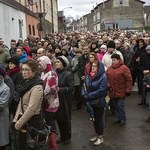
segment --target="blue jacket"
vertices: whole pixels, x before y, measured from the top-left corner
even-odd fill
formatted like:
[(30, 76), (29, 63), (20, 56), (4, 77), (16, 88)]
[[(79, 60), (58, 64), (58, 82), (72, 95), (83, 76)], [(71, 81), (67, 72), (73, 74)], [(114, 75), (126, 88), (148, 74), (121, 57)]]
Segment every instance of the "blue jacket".
[(87, 96), (90, 102), (91, 101), (94, 99), (100, 98), (98, 99), (100, 99), (100, 103), (99, 103), (98, 107), (104, 107), (106, 106), (105, 95), (106, 97), (107, 87), (108, 82), (107, 77), (105, 74), (105, 71), (103, 63), (99, 61), (99, 66), (100, 66), (98, 71), (94, 78), (91, 79), (90, 75), (88, 74), (85, 79), (86, 91), (85, 93), (84, 88), (82, 88), (82, 95), (87, 95)]

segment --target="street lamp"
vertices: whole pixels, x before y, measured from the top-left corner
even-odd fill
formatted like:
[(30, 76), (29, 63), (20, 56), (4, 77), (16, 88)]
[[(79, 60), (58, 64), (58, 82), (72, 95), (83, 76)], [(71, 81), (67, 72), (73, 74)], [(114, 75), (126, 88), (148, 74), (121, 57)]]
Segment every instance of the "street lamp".
[(65, 8), (66, 9), (72, 9), (72, 7), (66, 7), (62, 9), (63, 13), (63, 17), (64, 27), (64, 32), (66, 32), (66, 24), (65, 19), (66, 21), (64, 13)]

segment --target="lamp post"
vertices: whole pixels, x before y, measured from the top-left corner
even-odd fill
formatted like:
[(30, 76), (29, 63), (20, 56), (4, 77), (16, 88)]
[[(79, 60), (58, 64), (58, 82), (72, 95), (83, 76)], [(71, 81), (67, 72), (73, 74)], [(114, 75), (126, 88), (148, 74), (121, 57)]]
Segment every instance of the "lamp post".
[(66, 22), (64, 21), (66, 21), (64, 13), (65, 8), (66, 9), (72, 9), (72, 7), (67, 7), (63, 8), (62, 12), (63, 10), (63, 20), (64, 28), (64, 32), (66, 32)]

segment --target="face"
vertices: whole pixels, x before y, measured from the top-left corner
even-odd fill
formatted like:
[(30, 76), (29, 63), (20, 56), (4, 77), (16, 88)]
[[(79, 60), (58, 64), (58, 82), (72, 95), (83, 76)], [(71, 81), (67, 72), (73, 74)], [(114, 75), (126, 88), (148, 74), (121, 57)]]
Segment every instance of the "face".
[(8, 66), (9, 64), (9, 68), (10, 70), (15, 68), (16, 66), (14, 63), (10, 62), (9, 62)]
[(118, 64), (119, 60), (115, 59), (117, 58), (112, 58), (112, 65), (114, 65)]
[(142, 41), (139, 41), (139, 47), (143, 47), (143, 45), (144, 45)]
[(11, 48), (15, 48), (16, 46), (16, 42), (11, 42)]
[(83, 54), (80, 53), (76, 53), (76, 56), (79, 57)]
[(62, 50), (62, 54), (65, 55), (67, 53), (66, 50)]
[(145, 51), (148, 52), (146, 53), (150, 54), (150, 49), (149, 49)]
[(118, 48), (121, 46), (120, 42), (119, 41), (115, 41), (115, 47)]
[(43, 49), (38, 49), (37, 54), (38, 59), (39, 57), (44, 56), (44, 52)]
[(55, 53), (60, 53), (62, 51), (58, 48), (56, 48), (55, 51)]
[(92, 62), (96, 59), (95, 58), (93, 55), (89, 55), (89, 61)]
[(46, 54), (46, 56), (51, 57), (52, 57), (53, 53), (47, 51)]
[(22, 75), (24, 79), (29, 79), (35, 76), (35, 72), (33, 72), (31, 68), (26, 64), (23, 64), (22, 67), (21, 72), (22, 70)]
[(98, 69), (98, 68), (97, 64), (93, 63), (92, 66), (92, 72), (96, 72)]
[(28, 40), (25, 40), (24, 43), (24, 45), (28, 45), (29, 44)]
[(108, 51), (109, 53), (113, 51), (115, 49), (113, 48), (108, 48)]
[(45, 70), (44, 69), (40, 63), (38, 61), (38, 68), (41, 72)]
[(96, 48), (96, 45), (94, 44), (92, 44), (92, 48)]
[(87, 46), (85, 46), (84, 48), (83, 46), (84, 54), (88, 54), (90, 51), (89, 47)]
[(59, 59), (57, 59), (55, 63), (56, 63), (55, 67), (57, 68), (55, 69), (62, 69), (63, 67), (63, 65)]
[(16, 55), (19, 56), (21, 56), (23, 53), (21, 49), (17, 49), (16, 51)]

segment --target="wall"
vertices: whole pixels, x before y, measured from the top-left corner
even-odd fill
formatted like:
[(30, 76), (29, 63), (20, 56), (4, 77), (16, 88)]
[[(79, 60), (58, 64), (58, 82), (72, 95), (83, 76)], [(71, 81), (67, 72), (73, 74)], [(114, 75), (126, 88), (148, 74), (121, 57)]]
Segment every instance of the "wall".
[[(103, 9), (101, 4), (100, 8), (101, 7), (100, 11), (101, 9), (101, 24), (103, 24), (105, 20), (132, 20), (132, 28), (138, 28), (143, 27), (144, 18), (143, 13), (143, 4), (141, 2), (134, 0), (127, 0), (127, 3), (126, 1), (125, 6), (119, 6), (117, 3), (118, 0), (111, 0), (105, 3), (105, 8)], [(121, 25), (120, 28), (122, 28)]]
[[(9, 5), (6, 5), (0, 2), (0, 10), (1, 18), (0, 33), (0, 37), (3, 38), (4, 41), (6, 45), (8, 45), (10, 48), (10, 40), (13, 39), (18, 40), (21, 36), (24, 40), (27, 37), (26, 32), (26, 20), (25, 13), (22, 12), (18, 10), (8, 6)], [(23, 30), (19, 31), (19, 19), (20, 21), (20, 28)], [(20, 35), (21, 33), (22, 31), (22, 35)]]

